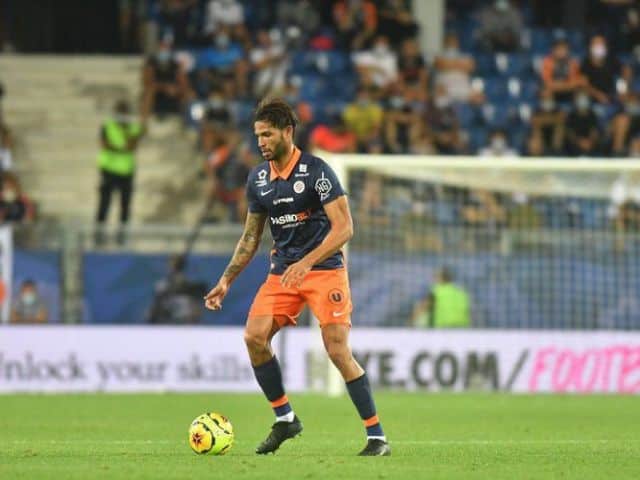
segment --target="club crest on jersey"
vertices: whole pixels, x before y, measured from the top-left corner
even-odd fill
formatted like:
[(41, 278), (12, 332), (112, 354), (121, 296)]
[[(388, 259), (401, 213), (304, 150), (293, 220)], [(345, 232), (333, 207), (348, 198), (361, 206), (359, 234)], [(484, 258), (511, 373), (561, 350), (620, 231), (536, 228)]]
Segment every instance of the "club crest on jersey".
[(303, 193), (305, 189), (305, 185), (303, 181), (299, 180), (294, 183), (293, 188), (294, 192), (297, 194)]
[(320, 195), (320, 200), (323, 201), (328, 198), (330, 193), (332, 189), (332, 185), (329, 179), (324, 176), (324, 172), (322, 172), (322, 177), (316, 180), (315, 187), (316, 192)]
[(259, 171), (257, 175), (258, 179), (255, 183), (257, 187), (263, 187), (267, 185), (267, 179), (266, 181), (267, 171), (263, 169)]

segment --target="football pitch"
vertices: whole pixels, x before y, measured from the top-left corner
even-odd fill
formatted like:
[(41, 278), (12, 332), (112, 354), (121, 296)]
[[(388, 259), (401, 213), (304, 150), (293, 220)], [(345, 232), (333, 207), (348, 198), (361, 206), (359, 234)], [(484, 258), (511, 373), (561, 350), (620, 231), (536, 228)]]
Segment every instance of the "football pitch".
[[(275, 456), (257, 457), (253, 452), (255, 445), (265, 436), (273, 420), (269, 406), (260, 395), (221, 394), (81, 395), (0, 395), (0, 478), (9, 480), (41, 478), (52, 479), (316, 479), (529, 479), (548, 478), (577, 479), (640, 479), (640, 401), (637, 397), (591, 396), (512, 396), (493, 394), (413, 394), (385, 392), (377, 394), (378, 411), (394, 452), (390, 458), (365, 458), (354, 456), (364, 445), (363, 428), (348, 397), (328, 398), (316, 395), (290, 395), (293, 406), (306, 427), (302, 436), (285, 443)], [(225, 457), (199, 456), (189, 450), (186, 431), (192, 418), (206, 411), (217, 411), (230, 417), (236, 432), (236, 444)]]

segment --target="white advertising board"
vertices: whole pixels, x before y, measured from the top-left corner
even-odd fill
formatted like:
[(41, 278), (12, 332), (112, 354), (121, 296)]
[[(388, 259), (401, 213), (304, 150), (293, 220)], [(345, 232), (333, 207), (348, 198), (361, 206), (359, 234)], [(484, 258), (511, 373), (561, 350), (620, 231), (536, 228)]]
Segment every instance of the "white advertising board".
[[(450, 391), (483, 390), (525, 393), (640, 393), (640, 333), (621, 332), (501, 331), (462, 331), (355, 328), (351, 337), (354, 354), (367, 371), (374, 386), (414, 391)], [(41, 327), (5, 326), (0, 329), (0, 392), (33, 391), (258, 391), (243, 341), (242, 329), (233, 327), (141, 327), (55, 326)], [(317, 349), (316, 329), (288, 329), (284, 338), (275, 337), (274, 348), (282, 360), (287, 391), (306, 391), (315, 373), (311, 352)]]

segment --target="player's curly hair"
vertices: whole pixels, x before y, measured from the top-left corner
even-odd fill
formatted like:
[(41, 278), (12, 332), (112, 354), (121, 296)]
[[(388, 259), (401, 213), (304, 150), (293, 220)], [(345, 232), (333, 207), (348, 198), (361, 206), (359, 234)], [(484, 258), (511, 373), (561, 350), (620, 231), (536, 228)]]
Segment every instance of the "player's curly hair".
[(298, 124), (298, 119), (296, 114), (292, 107), (281, 98), (264, 98), (259, 104), (254, 115), (254, 122), (260, 121), (269, 122), (274, 128), (283, 129), (290, 125), (293, 129), (293, 133), (295, 134), (295, 130)]

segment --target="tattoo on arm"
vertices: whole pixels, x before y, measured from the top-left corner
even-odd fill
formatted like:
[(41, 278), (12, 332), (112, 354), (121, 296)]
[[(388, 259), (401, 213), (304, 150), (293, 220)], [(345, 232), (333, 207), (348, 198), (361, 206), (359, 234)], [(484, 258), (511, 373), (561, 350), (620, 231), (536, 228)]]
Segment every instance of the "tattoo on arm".
[(232, 258), (222, 276), (229, 284), (235, 279), (251, 260), (255, 254), (259, 246), (263, 231), (266, 218), (265, 214), (248, 213), (243, 233), (236, 247)]

